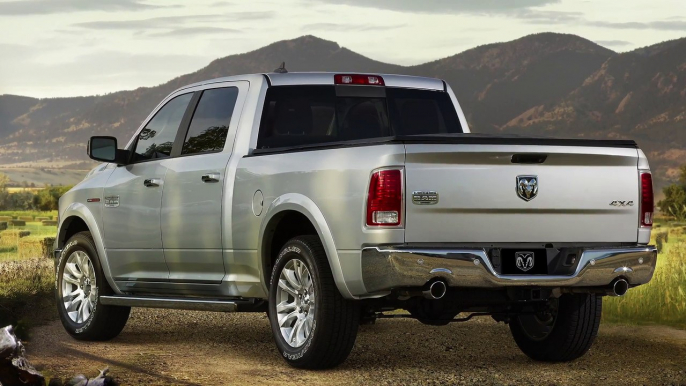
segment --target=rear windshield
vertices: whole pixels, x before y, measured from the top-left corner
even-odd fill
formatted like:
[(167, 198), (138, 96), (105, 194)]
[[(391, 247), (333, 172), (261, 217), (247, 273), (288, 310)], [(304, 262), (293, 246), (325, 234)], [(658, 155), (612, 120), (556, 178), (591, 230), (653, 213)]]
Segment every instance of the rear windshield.
[(453, 133), (462, 133), (456, 111), (447, 93), (440, 91), (359, 86), (280, 86), (268, 88), (257, 144), (258, 149), (289, 147), (378, 138), (399, 135), (419, 135)]

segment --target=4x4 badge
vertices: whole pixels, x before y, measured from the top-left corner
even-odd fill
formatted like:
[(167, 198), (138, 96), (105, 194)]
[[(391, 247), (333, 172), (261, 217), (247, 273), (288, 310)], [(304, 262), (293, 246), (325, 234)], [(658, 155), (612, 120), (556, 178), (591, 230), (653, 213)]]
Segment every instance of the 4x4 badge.
[(521, 175), (516, 177), (516, 191), (518, 196), (525, 201), (529, 201), (536, 197), (538, 192), (538, 177), (533, 175)]

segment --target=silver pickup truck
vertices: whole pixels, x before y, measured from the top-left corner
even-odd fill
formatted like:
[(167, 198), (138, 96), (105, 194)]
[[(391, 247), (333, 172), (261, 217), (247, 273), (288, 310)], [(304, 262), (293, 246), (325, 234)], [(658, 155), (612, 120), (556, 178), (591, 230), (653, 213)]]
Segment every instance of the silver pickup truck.
[[(656, 248), (649, 245), (653, 211), (652, 181), (647, 158), (632, 140), (547, 139), (472, 134), (451, 88), (443, 80), (395, 75), (312, 73), (271, 73), (222, 78), (189, 85), (171, 93), (156, 107), (122, 150), (114, 137), (91, 137), (88, 146), (89, 157), (104, 162), (60, 199), (58, 236), (56, 242), (56, 300), (64, 328), (78, 340), (105, 340), (117, 336), (125, 326), (132, 306), (232, 312), (267, 312), (277, 347), (287, 363), (300, 368), (329, 368), (343, 362), (353, 348), (359, 324), (385, 317), (410, 317), (429, 325), (443, 325), (484, 314), (509, 325), (516, 344), (531, 358), (543, 361), (568, 361), (580, 357), (590, 348), (599, 327), (603, 295), (619, 296), (651, 279), (656, 265)], [(387, 313), (402, 308), (406, 313)]]

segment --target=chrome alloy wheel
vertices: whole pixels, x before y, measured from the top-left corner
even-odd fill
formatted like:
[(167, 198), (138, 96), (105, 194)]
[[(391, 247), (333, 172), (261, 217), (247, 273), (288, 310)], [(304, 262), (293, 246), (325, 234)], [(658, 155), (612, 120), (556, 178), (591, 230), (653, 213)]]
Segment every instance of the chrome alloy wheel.
[(66, 262), (61, 280), (62, 298), (64, 307), (70, 319), (77, 324), (83, 323), (89, 319), (97, 301), (97, 285), (95, 271), (92, 263), (88, 255), (82, 251), (74, 251), (68, 258)]
[(287, 344), (293, 348), (297, 348), (303, 345), (313, 330), (315, 313), (315, 292), (312, 277), (307, 267), (303, 261), (294, 259), (287, 262), (281, 271), (276, 294), (276, 310), (280, 331)]

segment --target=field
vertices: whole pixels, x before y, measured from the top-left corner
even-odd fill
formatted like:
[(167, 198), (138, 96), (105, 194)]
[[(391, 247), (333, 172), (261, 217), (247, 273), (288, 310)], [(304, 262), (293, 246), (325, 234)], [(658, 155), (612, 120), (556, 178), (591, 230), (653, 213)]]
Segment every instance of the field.
[[(654, 277), (650, 283), (631, 290), (623, 297), (604, 297), (603, 321), (607, 323), (632, 324), (636, 325), (649, 324), (661, 324), (686, 329), (686, 224), (663, 222), (655, 224), (651, 244), (657, 244), (659, 249), (658, 263)], [(56, 226), (46, 226), (34, 221), (18, 227), (9, 226), (7, 230), (0, 231), (0, 326), (4, 315), (10, 307), (15, 314), (20, 314), (16, 307), (27, 307), (38, 297), (52, 296), (52, 260), (41, 256), (46, 254), (41, 242), (47, 237), (55, 237)], [(58, 216), (56, 212), (6, 212), (0, 212), (0, 216), (23, 217), (46, 217), (54, 219)], [(23, 231), (31, 232), (28, 236), (20, 237)]]
[[(45, 226), (39, 221), (27, 221), (25, 226), (17, 226), (9, 225), (7, 230), (0, 231), (0, 262), (5, 261), (14, 261), (40, 257), (42, 253), (41, 241), (47, 237), (55, 237), (56, 231), (56, 226)], [(52, 220), (56, 219), (57, 211), (44, 212), (32, 211), (0, 211), (0, 222), (5, 222), (1, 217), (11, 217), (20, 219), (25, 217), (38, 218), (48, 218)], [(26, 230), (31, 233), (27, 236), (23, 236)]]
[(686, 224), (672, 223), (658, 223), (653, 230), (651, 244), (656, 244), (659, 249), (657, 267), (653, 278), (650, 283), (631, 290), (624, 296), (619, 298), (605, 297), (603, 307), (603, 321), (618, 323), (635, 324), (663, 324), (686, 329)]
[(41, 187), (7, 187), (6, 190), (10, 193), (15, 193), (24, 192), (26, 191), (35, 193), (43, 189), (45, 189)]

